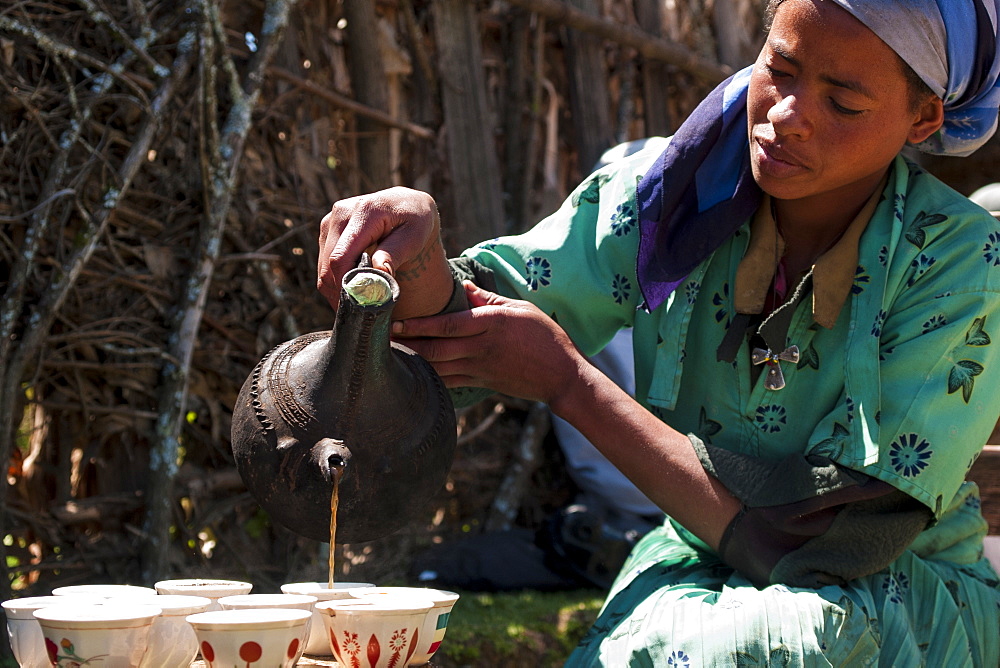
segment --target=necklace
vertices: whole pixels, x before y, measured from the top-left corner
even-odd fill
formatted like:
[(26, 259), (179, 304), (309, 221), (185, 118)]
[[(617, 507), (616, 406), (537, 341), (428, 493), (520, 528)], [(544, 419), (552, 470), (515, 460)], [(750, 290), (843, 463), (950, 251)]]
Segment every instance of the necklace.
[(799, 361), (799, 348), (795, 345), (777, 347), (778, 342), (784, 343), (791, 317), (797, 302), (801, 299), (802, 285), (796, 290), (796, 294), (790, 302), (785, 301), (788, 290), (787, 268), (782, 251), (784, 237), (781, 230), (773, 197), (770, 201), (770, 211), (775, 226), (774, 249), (774, 268), (770, 288), (765, 299), (762, 322), (753, 338), (763, 343), (764, 347), (752, 346), (751, 351), (751, 362), (753, 366), (766, 365), (767, 372), (764, 382), (766, 389), (774, 391), (782, 389), (786, 385), (780, 362), (784, 361), (795, 364)]

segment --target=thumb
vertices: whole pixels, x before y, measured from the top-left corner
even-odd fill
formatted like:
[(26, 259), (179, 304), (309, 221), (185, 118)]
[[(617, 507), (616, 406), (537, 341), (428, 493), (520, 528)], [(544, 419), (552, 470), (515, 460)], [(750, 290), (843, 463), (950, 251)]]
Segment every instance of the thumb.
[(394, 276), (395, 265), (391, 254), (387, 251), (381, 248), (371, 254), (371, 262), (373, 267), (386, 272)]
[(499, 305), (509, 301), (505, 297), (479, 287), (470, 281), (464, 279), (463, 286), (465, 289), (470, 308), (492, 305)]

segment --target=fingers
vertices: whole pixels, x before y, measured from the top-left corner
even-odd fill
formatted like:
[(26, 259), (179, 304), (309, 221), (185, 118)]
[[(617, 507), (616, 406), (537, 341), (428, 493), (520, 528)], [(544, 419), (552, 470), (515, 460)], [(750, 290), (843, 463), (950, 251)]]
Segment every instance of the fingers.
[(470, 345), (470, 340), (448, 339), (407, 339), (401, 343), (415, 352), (432, 365), (447, 387), (487, 387), (488, 383), (482, 375), (483, 367), (482, 347), (475, 344)]
[(497, 294), (481, 288), (470, 281), (464, 279), (463, 284), (470, 307), (475, 308), (490, 305), (501, 305), (513, 301)]
[(356, 266), (362, 252), (377, 241), (384, 227), (371, 207), (365, 207), (362, 197), (357, 197), (335, 203), (328, 214), (322, 219), (320, 227), (317, 275), (317, 287), (321, 293), (335, 308), (339, 300), (340, 280), (345, 273)]
[[(486, 319), (488, 314), (478, 313), (470, 310), (447, 314), (393, 321), (391, 331), (394, 336), (408, 339), (413, 338), (443, 338), (448, 339), (469, 337), (483, 334), (489, 325)], [(403, 342), (405, 346), (410, 344)]]
[(429, 362), (448, 387), (482, 387), (512, 395), (545, 402), (563, 390), (577, 367), (579, 353), (563, 330), (550, 318), (532, 304), (521, 300), (509, 299), (466, 283), (465, 288), (473, 308), (462, 312), (419, 318), (403, 319), (392, 323), (394, 339), (412, 350)]
[(320, 223), (317, 288), (335, 307), (339, 297), (341, 277), (356, 266), (363, 251), (370, 250), (373, 266), (391, 273), (421, 253), (439, 237), (439, 226), (436, 205), (428, 194), (403, 188), (393, 188), (336, 202)]
[(444, 374), (437, 372), (444, 383), (445, 387), (450, 389), (455, 388), (464, 388), (489, 387), (483, 380), (472, 376), (461, 374)]

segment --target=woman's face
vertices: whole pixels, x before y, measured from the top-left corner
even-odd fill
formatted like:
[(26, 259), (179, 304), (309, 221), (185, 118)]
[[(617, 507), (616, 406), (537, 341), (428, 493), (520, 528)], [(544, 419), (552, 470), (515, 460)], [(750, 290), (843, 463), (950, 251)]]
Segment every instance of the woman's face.
[(833, 195), (832, 202), (866, 198), (878, 184), (886, 168), (907, 141), (920, 142), (937, 128), (926, 127), (927, 103), (914, 111), (899, 57), (869, 29), (830, 0), (785, 0), (777, 10), (768, 38), (751, 74), (748, 102), (751, 161), (754, 178), (764, 191), (779, 199), (794, 200), (822, 195)]

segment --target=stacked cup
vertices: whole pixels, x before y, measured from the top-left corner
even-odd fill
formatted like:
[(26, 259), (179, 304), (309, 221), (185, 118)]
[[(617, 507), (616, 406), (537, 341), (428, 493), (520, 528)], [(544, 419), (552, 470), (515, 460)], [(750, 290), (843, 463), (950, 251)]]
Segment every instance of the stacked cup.
[(238, 581), (192, 579), (157, 582), (155, 589), (125, 585), (85, 585), (55, 588), (53, 595), (4, 601), (10, 645), (21, 668), (48, 668), (54, 665), (84, 665), (99, 659), (103, 666), (129, 668), (188, 668), (199, 652), (209, 666), (258, 664), (292, 668), (303, 654), (335, 657), (341, 664), (350, 665), (363, 657), (372, 667), (426, 665), (441, 644), (457, 593), (416, 587), (376, 587), (370, 583), (338, 583), (331, 589), (326, 583), (308, 582), (284, 584), (281, 594), (249, 594), (252, 584)]

